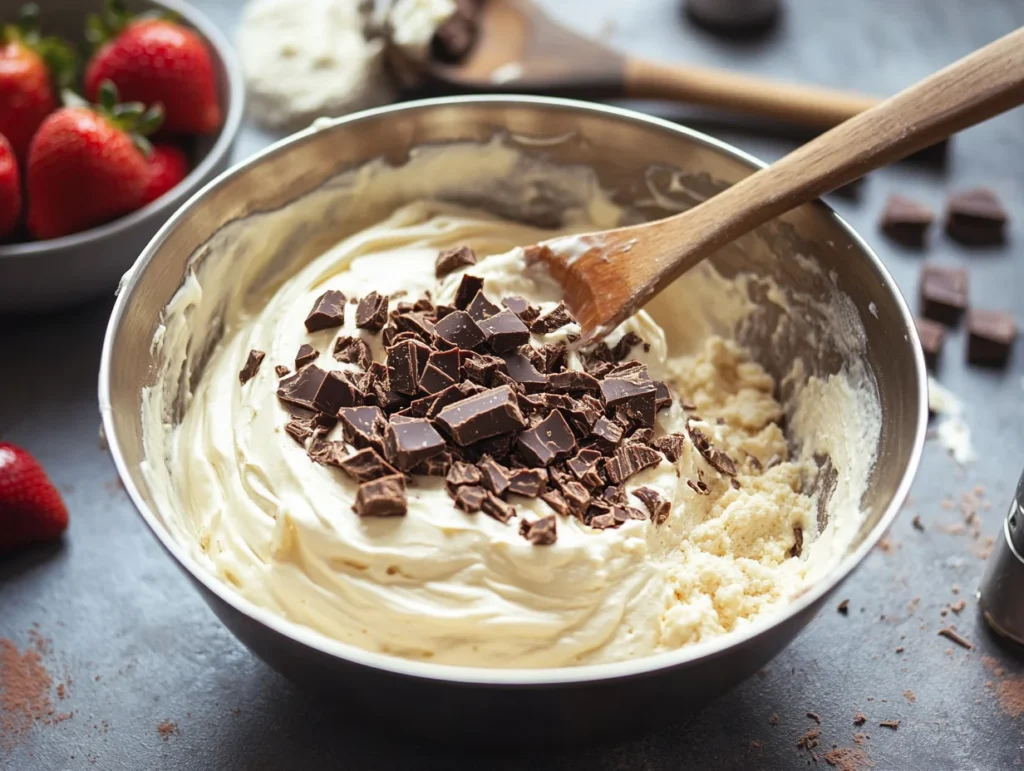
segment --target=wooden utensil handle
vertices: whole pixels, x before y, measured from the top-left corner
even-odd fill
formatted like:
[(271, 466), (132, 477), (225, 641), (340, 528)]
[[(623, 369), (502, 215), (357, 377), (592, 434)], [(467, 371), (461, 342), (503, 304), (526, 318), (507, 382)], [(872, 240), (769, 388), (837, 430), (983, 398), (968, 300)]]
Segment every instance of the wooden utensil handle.
[(718, 70), (654, 62), (628, 57), (625, 62), (625, 91), (627, 96), (637, 98), (664, 99), (727, 109), (746, 114), (773, 119), (810, 128), (830, 128), (878, 104), (880, 100), (873, 97), (813, 86), (792, 84)]

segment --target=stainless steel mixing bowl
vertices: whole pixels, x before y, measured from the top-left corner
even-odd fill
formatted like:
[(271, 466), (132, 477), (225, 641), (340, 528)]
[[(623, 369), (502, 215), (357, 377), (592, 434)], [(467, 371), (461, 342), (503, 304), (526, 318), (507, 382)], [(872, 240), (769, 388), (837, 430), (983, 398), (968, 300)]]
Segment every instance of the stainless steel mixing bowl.
[[(759, 162), (732, 147), (678, 125), (623, 110), (571, 101), (521, 97), (473, 97), (432, 100), (373, 110), (333, 121), (293, 136), (218, 177), (180, 209), (147, 247), (119, 295), (107, 332), (100, 374), (100, 404), (110, 449), (128, 493), (161, 543), (191, 577), (213, 610), (244, 644), (286, 676), (332, 694), (331, 702), (360, 715), (379, 716), (445, 740), (484, 738), (486, 742), (544, 740), (560, 741), (610, 735), (677, 716), (712, 699), (756, 671), (788, 644), (874, 545), (897, 514), (918, 464), (927, 421), (925, 368), (913, 320), (891, 277), (871, 249), (823, 203), (804, 206), (717, 255), (713, 262), (724, 275), (750, 270), (814, 297), (841, 290), (851, 298), (859, 318), (806, 318), (824, 330), (863, 325), (863, 362), (876, 381), (883, 419), (875, 466), (861, 505), (867, 517), (846, 554), (827, 576), (770, 619), (733, 634), (660, 655), (604, 665), (540, 670), (498, 670), (444, 666), (399, 659), (334, 642), (249, 603), (197, 564), (169, 534), (139, 467), (144, 455), (140, 394), (156, 372), (151, 345), (162, 310), (182, 283), (190, 260), (218, 260), (219, 252), (202, 248), (220, 230), (253, 214), (274, 211), (315, 190), (340, 173), (377, 157), (401, 165), (414, 147), (459, 141), (486, 142), (502, 134), (528, 156), (558, 164), (585, 164), (595, 169), (604, 188), (649, 218), (665, 214), (650, 200), (649, 183), (679, 169), (685, 189), (706, 196), (750, 173)], [(744, 339), (760, 362), (778, 378), (798, 355), (815, 375), (835, 373), (844, 363), (838, 350), (812, 351), (800, 333), (781, 341), (773, 336), (778, 310), (765, 298)], [(270, 262), (272, 270), (285, 276), (337, 236), (325, 219), (295, 223), (296, 233), (280, 233), (281, 257)], [(218, 333), (213, 327), (194, 330), (193, 350), (208, 350)], [(211, 303), (247, 286), (205, 286)], [(817, 263), (824, 272), (809, 271), (798, 254)]]

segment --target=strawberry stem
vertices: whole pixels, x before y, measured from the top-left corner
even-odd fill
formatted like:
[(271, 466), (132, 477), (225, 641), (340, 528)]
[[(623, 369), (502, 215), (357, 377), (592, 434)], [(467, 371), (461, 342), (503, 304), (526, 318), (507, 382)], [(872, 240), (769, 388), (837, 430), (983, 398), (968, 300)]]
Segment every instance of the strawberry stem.
[(139, 14), (133, 14), (128, 11), (123, 0), (107, 0), (102, 14), (90, 14), (86, 20), (85, 34), (86, 40), (90, 43), (94, 50), (118, 36), (132, 22), (141, 19), (163, 19), (169, 21), (178, 21), (178, 15), (169, 11), (149, 11)]
[(162, 104), (156, 103), (148, 107), (140, 102), (119, 103), (116, 85), (108, 78), (100, 84), (98, 91), (98, 104), (91, 105), (79, 95), (70, 89), (65, 89), (62, 93), (64, 104), (69, 107), (87, 108), (102, 116), (116, 128), (128, 134), (138, 149), (147, 157), (152, 153), (152, 146), (146, 136), (156, 131), (164, 120), (164, 110)]
[(8, 43), (17, 43), (23, 45), (36, 53), (43, 59), (51, 78), (59, 88), (66, 88), (74, 82), (78, 68), (78, 60), (76, 50), (66, 40), (53, 36), (42, 36), (40, 22), (41, 15), (39, 7), (34, 3), (27, 3), (20, 8), (17, 25), (8, 25), (3, 28), (3, 39)]

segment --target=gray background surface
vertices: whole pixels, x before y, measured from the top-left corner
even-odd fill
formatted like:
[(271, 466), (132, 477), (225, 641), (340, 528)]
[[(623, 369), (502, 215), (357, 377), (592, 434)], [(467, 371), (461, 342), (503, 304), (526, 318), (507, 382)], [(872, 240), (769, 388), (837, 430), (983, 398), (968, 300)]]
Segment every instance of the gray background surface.
[[(313, 701), (252, 656), (225, 631), (137, 517), (99, 443), (95, 388), (101, 338), (111, 301), (105, 301), (40, 319), (0, 318), (0, 438), (28, 447), (45, 465), (69, 502), (72, 524), (63, 544), (0, 559), (0, 636), (25, 647), (34, 628), (52, 643), (45, 660), (54, 677), (72, 679), (63, 700), (53, 694), (55, 710), (72, 714), (60, 722), (39, 724), (12, 749), (0, 742), (1, 769), (247, 769), (553, 768), (598, 770), (646, 768), (785, 769), (815, 765), (815, 756), (796, 745), (817, 712), (822, 721), (816, 766), (827, 768), (821, 751), (853, 745), (856, 731), (868, 735), (859, 747), (878, 769), (1002, 769), (1024, 765), (1024, 717), (1000, 707), (999, 689), (1024, 688), (1024, 667), (983, 630), (974, 603), (985, 537), (996, 533), (1024, 459), (1024, 351), (1002, 372), (965, 367), (962, 330), (952, 334), (938, 378), (964, 399), (979, 461), (960, 469), (934, 440), (928, 443), (912, 496), (886, 542), (837, 593), (850, 601), (848, 617), (828, 607), (796, 641), (761, 673), (687, 722), (640, 738), (599, 747), (508, 757), (473, 756), (451, 746), (426, 747), (401, 735), (402, 705), (396, 703), (394, 720), (373, 730), (339, 721), (329, 701)], [(562, 0), (548, 3), (558, 17), (580, 30), (605, 36), (620, 48), (651, 57), (715, 65), (883, 94), (891, 93), (1024, 22), (1024, 4), (1010, 0), (785, 0), (786, 14), (774, 33), (756, 40), (726, 42), (689, 25), (675, 0)], [(958, 136), (939, 163), (908, 163), (870, 175), (855, 197), (833, 197), (832, 204), (876, 246), (912, 304), (922, 259), (971, 266), (973, 304), (1017, 311), (1024, 273), (1024, 115), (1019, 110)], [(969, 252), (935, 231), (924, 254), (900, 250), (877, 233), (876, 220), (886, 194), (899, 191), (940, 208), (948, 191), (983, 183), (998, 191), (1014, 216), (1007, 247)], [(799, 138), (768, 128), (722, 122), (687, 107), (642, 106), (714, 134), (769, 160), (786, 152)], [(981, 510), (982, 538), (960, 533), (959, 498), (980, 484), (993, 507)], [(223, 0), (198, 0), (213, 19), (233, 34), (240, 6)], [(977, 647), (967, 652), (936, 635), (950, 619)], [(235, 153), (240, 159), (272, 138), (248, 127)], [(958, 618), (939, 611), (962, 597), (968, 605)], [(860, 730), (850, 722), (858, 710), (869, 718)], [(1001, 661), (1006, 674), (995, 676), (988, 655)], [(901, 720), (898, 731), (877, 726), (886, 719)], [(173, 722), (175, 731), (162, 738), (157, 726)], [(494, 725), (495, 732), (515, 732), (515, 725)], [(911, 527), (917, 513), (925, 531)]]

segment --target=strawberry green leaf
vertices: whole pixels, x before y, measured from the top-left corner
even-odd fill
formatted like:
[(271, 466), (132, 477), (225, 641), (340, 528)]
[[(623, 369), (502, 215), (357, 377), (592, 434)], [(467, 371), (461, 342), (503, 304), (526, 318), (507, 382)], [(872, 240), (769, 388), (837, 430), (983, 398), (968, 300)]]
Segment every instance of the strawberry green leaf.
[(118, 94), (116, 86), (111, 80), (108, 79), (101, 82), (98, 91), (98, 98), (99, 104), (105, 112), (112, 113), (118, 103)]
[(3, 28), (3, 40), (9, 43), (18, 43), (27, 47), (42, 58), (52, 81), (60, 88), (68, 87), (74, 82), (78, 69), (78, 60), (77, 53), (71, 44), (58, 37), (41, 35), (39, 7), (32, 2), (21, 7), (17, 25), (9, 25)]
[(88, 102), (81, 96), (69, 88), (64, 88), (61, 93), (63, 106), (79, 108), (90, 106)]

